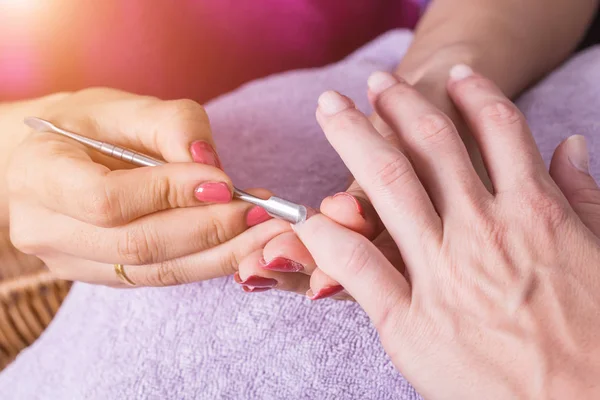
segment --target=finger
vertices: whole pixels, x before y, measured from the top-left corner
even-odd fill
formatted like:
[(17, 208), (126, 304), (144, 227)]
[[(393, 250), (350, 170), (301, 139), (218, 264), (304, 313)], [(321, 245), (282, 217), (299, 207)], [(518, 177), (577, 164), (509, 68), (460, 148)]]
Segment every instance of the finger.
[[(81, 91), (64, 99), (54, 107), (47, 108), (43, 117), (64, 129), (130, 148), (157, 157), (161, 157), (170, 162), (192, 162), (192, 145), (198, 141), (196, 152), (201, 152), (202, 142), (214, 150), (214, 142), (212, 138), (209, 121), (204, 108), (194, 101), (185, 99), (181, 100), (162, 101), (156, 98), (139, 96), (111, 89), (94, 88)], [(218, 158), (213, 164), (219, 165)]]
[(380, 219), (364, 191), (355, 182), (344, 192), (339, 192), (332, 196), (326, 197), (321, 203), (320, 208), (320, 212), (341, 225), (361, 234), (368, 238), (373, 238), (384, 229)]
[(234, 280), (247, 292), (264, 291), (273, 288), (280, 290), (294, 292), (300, 294), (305, 294), (309, 287), (309, 281), (310, 277), (301, 273), (288, 273), (271, 270), (267, 270), (262, 267), (263, 263), (263, 252), (258, 250), (243, 259), (240, 263), (239, 267), (239, 271), (234, 274)]
[[(19, 204), (15, 204), (13, 211), (14, 217), (28, 215), (13, 223), (14, 238), (21, 247), (34, 254), (52, 249), (79, 258), (105, 263), (135, 264), (137, 265), (162, 262), (171, 259), (191, 254), (217, 246), (228, 241), (237, 236), (249, 227), (247, 215), (254, 207), (247, 203), (237, 200), (230, 204), (196, 208), (170, 210), (145, 216), (128, 224), (114, 228), (99, 228), (49, 211), (39, 207), (29, 207), (21, 209)], [(248, 190), (259, 197), (267, 197), (271, 194), (265, 190)], [(51, 230), (40, 229), (40, 225), (57, 227)]]
[[(19, 157), (20, 161), (12, 168), (8, 175), (10, 191), (34, 199), (42, 205), (54, 211), (97, 226), (111, 227), (125, 224), (142, 216), (167, 209), (197, 206), (205, 204), (230, 202), (232, 198), (232, 184), (228, 176), (220, 169), (195, 163), (174, 163), (161, 166), (112, 171), (102, 165), (91, 162), (88, 155), (64, 142), (49, 140), (45, 143), (32, 143)], [(29, 163), (25, 160), (36, 160), (40, 163)]]
[(344, 291), (344, 287), (341, 285), (334, 279), (330, 277), (321, 269), (316, 269), (310, 278), (310, 289), (306, 293), (306, 295), (309, 299), (314, 301), (327, 298), (333, 297), (340, 294)]
[(250, 254), (262, 249), (269, 240), (281, 233), (289, 230), (289, 223), (279, 220), (271, 220), (249, 229), (232, 239), (218, 246), (187, 256), (172, 259), (159, 263), (138, 266), (134, 265), (126, 265), (127, 275), (140, 286), (167, 286), (202, 281), (219, 277), (233, 275), (238, 269), (240, 262)]
[(391, 146), (373, 127), (364, 114), (352, 107), (350, 102), (335, 92), (326, 92), (320, 97), (317, 118), (329, 141), (341, 157), (369, 198), (387, 228), (398, 244), (403, 254), (410, 251), (412, 257), (422, 257), (420, 249), (427, 252), (435, 247), (436, 243), (426, 242), (429, 237), (439, 241), (441, 233), (441, 222), (426, 192), (405, 155), (398, 149)]
[(434, 106), (412, 87), (387, 72), (375, 72), (369, 79), (369, 91), (374, 98), (375, 108), (379, 116), (398, 134), (400, 141), (414, 165), (417, 173), (427, 190), (438, 211), (443, 215), (448, 210), (457, 208), (457, 198), (467, 196), (474, 198), (482, 197), (488, 193), (475, 171), (462, 140), (450, 118)]
[(574, 135), (561, 143), (554, 152), (550, 167), (550, 174), (582, 221), (595, 235), (600, 237), (600, 190), (596, 182), (589, 172), (589, 156), (586, 141), (584, 137), (580, 135)]
[(323, 215), (316, 215), (304, 223), (296, 225), (294, 229), (302, 241), (309, 250), (319, 266), (325, 273), (340, 283), (345, 289), (364, 309), (371, 318), (378, 330), (391, 328), (402, 322), (410, 304), (410, 290), (405, 279), (385, 258), (370, 241), (358, 234), (340, 226)]
[(495, 191), (500, 192), (512, 189), (520, 186), (529, 179), (538, 179), (544, 176), (548, 176), (544, 163), (524, 117), (520, 112), (492, 82), (475, 73), (468, 67), (464, 65), (458, 65), (451, 69), (448, 90), (450, 96), (469, 126), (479, 146)]
[[(343, 291), (343, 287), (337, 281), (330, 277), (321, 269), (318, 268), (312, 273), (310, 282), (311, 290), (306, 295), (313, 300), (330, 297), (341, 298), (347, 297), (347, 292)], [(398, 248), (387, 231), (384, 231), (372, 241), (377, 248), (392, 265), (401, 273), (405, 274), (405, 267), (400, 254)]]
[(313, 258), (294, 232), (290, 230), (279, 235), (268, 242), (265, 247), (262, 254), (263, 256), (259, 263), (261, 268), (266, 271), (272, 271), (286, 273), (298, 273), (311, 274), (316, 267)]

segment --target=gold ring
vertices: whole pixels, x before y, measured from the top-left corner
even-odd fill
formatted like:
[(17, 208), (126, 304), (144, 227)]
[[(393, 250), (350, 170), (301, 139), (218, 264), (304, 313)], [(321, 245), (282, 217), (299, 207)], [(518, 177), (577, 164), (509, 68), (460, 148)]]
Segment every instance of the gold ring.
[(116, 274), (120, 280), (127, 284), (131, 286), (136, 286), (136, 284), (125, 274), (124, 267), (122, 264), (114, 264), (114, 269)]

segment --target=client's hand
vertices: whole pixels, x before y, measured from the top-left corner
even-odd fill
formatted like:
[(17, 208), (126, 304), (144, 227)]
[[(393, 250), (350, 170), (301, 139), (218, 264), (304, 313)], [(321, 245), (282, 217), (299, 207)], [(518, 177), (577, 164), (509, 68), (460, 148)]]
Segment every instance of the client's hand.
[[(170, 163), (160, 167), (134, 168), (130, 165), (107, 157), (60, 136), (50, 133), (32, 133), (15, 151), (8, 173), (11, 241), (23, 252), (36, 255), (62, 278), (114, 285), (123, 285), (116, 274), (112, 264), (123, 264), (128, 278), (140, 286), (162, 286), (201, 280), (231, 274), (237, 269), (238, 260), (258, 248), (289, 226), (281, 221), (270, 221), (247, 231), (249, 227), (269, 219), (264, 210), (239, 201), (232, 201), (232, 183), (221, 169), (206, 115), (201, 106), (189, 100), (163, 101), (108, 89), (91, 89), (59, 97), (40, 116), (63, 128), (164, 159)], [(255, 189), (254, 194), (267, 196), (268, 192)]]
[[(319, 214), (294, 229), (324, 272), (341, 283), (369, 314), (392, 361), (425, 398), (478, 398), (596, 398), (600, 397), (600, 273), (600, 241), (582, 221), (547, 172), (524, 118), (491, 82), (461, 66), (454, 70), (447, 89), (479, 143), (494, 190), (493, 195), (484, 187), (468, 157), (466, 150), (450, 120), (407, 84), (388, 79), (389, 87), (381, 86), (377, 101), (380, 114), (401, 138), (402, 148), (395, 147), (381, 137), (366, 117), (342, 97), (329, 91), (321, 100), (317, 117), (329, 140), (368, 195), (402, 255), (407, 271), (402, 275), (368, 239)], [(586, 157), (581, 153), (570, 159), (579, 169), (586, 171)], [(558, 151), (552, 168), (567, 161)], [(597, 194), (599, 188), (587, 178), (587, 188)], [(578, 205), (579, 212), (590, 210)]]

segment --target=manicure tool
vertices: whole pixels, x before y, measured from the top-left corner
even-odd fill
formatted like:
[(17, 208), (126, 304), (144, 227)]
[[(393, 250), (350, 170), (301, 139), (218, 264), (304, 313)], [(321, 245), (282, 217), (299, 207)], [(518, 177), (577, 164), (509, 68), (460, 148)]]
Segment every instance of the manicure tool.
[[(128, 149), (85, 137), (75, 133), (67, 131), (56, 126), (50, 122), (36, 117), (28, 117), (24, 119), (24, 123), (36, 131), (41, 132), (51, 132), (65, 136), (96, 150), (105, 155), (139, 166), (148, 166), (150, 167), (163, 165), (165, 162), (137, 152)], [(234, 187), (233, 192), (234, 197), (249, 203), (262, 207), (270, 216), (287, 221), (293, 224), (303, 222), (309, 217), (309, 209), (305, 206), (291, 202), (281, 198), (273, 196), (268, 199), (262, 199), (245, 192)]]

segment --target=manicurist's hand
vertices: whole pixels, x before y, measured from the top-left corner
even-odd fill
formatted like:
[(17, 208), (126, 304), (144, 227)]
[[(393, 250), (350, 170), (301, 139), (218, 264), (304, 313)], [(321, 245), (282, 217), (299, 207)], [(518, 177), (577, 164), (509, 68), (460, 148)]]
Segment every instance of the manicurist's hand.
[[(215, 148), (206, 114), (201, 106), (189, 100), (163, 101), (108, 89), (89, 89), (77, 93), (58, 96), (37, 115), (65, 129), (164, 159), (170, 163), (162, 166), (138, 168), (102, 155), (56, 134), (31, 132), (15, 151), (7, 173), (11, 240), (17, 248), (26, 253), (36, 255), (62, 278), (120, 286), (127, 282), (116, 275), (114, 264), (121, 264), (126, 277), (139, 286), (162, 286), (201, 280), (231, 274), (237, 269), (238, 260), (265, 244), (271, 238), (289, 227), (281, 221), (265, 221), (269, 218), (263, 210), (232, 199), (232, 183), (221, 167)], [(269, 195), (265, 190), (254, 190), (256, 195)]]
[(593, 398), (600, 397), (600, 243), (594, 213), (599, 208), (580, 199), (590, 193), (597, 203), (598, 188), (588, 174), (584, 142), (581, 137), (571, 138), (558, 149), (553, 160), (553, 180), (546, 169), (526, 123), (519, 111), (491, 82), (462, 66), (453, 68), (447, 90), (478, 141), (493, 187), (493, 195), (485, 188), (470, 162), (466, 149), (449, 118), (423, 98), (416, 90), (388, 75), (375, 94), (378, 113), (400, 138), (398, 147), (383, 139), (367, 118), (346, 99), (331, 91), (322, 96), (317, 116), (326, 135), (369, 198), (405, 261), (405, 272), (400, 272), (370, 240), (320, 214), (294, 228), (320, 269), (339, 282), (359, 302), (371, 318), (393, 363), (426, 399)]

